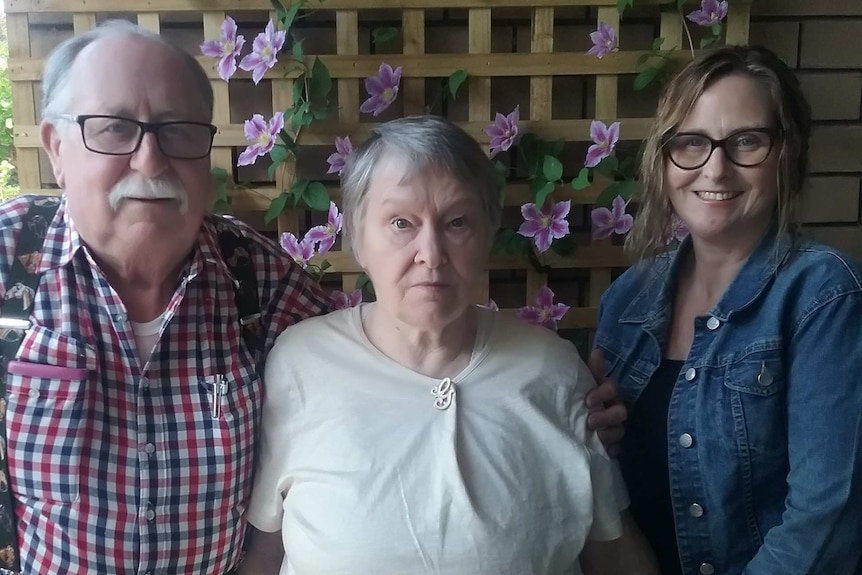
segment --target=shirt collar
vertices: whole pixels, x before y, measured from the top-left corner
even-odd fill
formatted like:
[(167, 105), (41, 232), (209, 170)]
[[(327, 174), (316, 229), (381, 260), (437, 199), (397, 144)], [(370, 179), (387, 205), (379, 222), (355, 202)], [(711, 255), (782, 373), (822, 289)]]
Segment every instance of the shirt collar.
[[(35, 273), (41, 273), (67, 265), (79, 250), (86, 248), (66, 208), (66, 199), (63, 195), (54, 217), (47, 230), (40, 260)], [(208, 215), (201, 226), (198, 238), (197, 248), (191, 258), (190, 267), (187, 275), (192, 277), (196, 275), (208, 264), (223, 272), (233, 283), (237, 283), (230, 268), (222, 255), (218, 240), (218, 227), (215, 216)]]

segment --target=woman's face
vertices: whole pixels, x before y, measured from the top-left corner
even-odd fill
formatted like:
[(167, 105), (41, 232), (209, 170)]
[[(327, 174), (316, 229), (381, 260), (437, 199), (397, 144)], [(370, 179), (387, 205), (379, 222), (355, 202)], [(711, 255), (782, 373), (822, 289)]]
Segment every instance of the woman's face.
[[(742, 167), (730, 162), (724, 150), (716, 148), (704, 166), (691, 170), (683, 170), (665, 158), (665, 189), (676, 212), (688, 227), (694, 241), (731, 248), (738, 247), (750, 249), (764, 233), (769, 224), (777, 203), (777, 183), (778, 163), (781, 141), (777, 139), (765, 160), (756, 166)], [(735, 74), (718, 80), (700, 96), (688, 117), (679, 126), (677, 133), (693, 133), (688, 145), (693, 150), (700, 146), (710, 147), (709, 141), (696, 136), (701, 135), (717, 140), (732, 137), (728, 145), (736, 146), (741, 158), (748, 152), (751, 140), (744, 135), (734, 139), (735, 134), (758, 128), (777, 128), (773, 107), (767, 89), (747, 75)]]
[(404, 161), (397, 157), (387, 156), (379, 164), (372, 175), (364, 207), (365, 213), (357, 239), (356, 251), (359, 261), (372, 280), (377, 298), (377, 304), (386, 315), (405, 324), (425, 329), (440, 329), (460, 318), (474, 299), (479, 277), (484, 271), (489, 249), (489, 234), (487, 221), (478, 196), (443, 171), (428, 170), (404, 181)]

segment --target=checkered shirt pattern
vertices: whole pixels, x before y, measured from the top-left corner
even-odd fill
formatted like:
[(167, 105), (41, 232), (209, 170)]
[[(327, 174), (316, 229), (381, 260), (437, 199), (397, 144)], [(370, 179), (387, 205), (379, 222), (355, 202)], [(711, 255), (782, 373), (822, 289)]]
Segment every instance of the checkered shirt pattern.
[[(315, 282), (275, 244), (234, 219), (208, 215), (201, 228), (198, 245), (186, 264), (168, 308), (158, 341), (147, 364), (141, 365), (136, 352), (134, 335), (123, 306), (69, 220), (63, 200), (53, 221), (48, 223), (43, 252), (34, 269), (42, 275), (31, 318), (35, 325), (24, 334), (17, 360), (60, 367), (56, 379), (8, 374), (6, 411), (11, 488), (15, 496), (22, 567), (26, 574), (225, 574), (237, 564), (246, 523), (244, 515), (252, 484), (253, 460), (262, 400), (261, 367), (243, 341), (234, 295), (235, 281), (219, 250), (217, 233), (226, 227), (249, 238), (261, 302), (261, 333), (267, 353), (284, 327), (328, 310), (327, 300)], [(0, 205), (0, 295), (4, 293), (22, 217), (34, 197), (22, 197)], [(211, 377), (225, 375), (227, 384), (218, 419), (212, 417)]]

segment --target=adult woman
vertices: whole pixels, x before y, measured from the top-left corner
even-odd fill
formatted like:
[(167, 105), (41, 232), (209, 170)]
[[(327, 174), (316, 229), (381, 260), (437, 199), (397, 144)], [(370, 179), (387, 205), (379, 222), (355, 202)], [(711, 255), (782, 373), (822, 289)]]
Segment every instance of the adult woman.
[[(499, 188), (491, 165), (475, 141), (449, 121), (429, 116), (397, 120), (380, 126), (352, 155), (342, 175), (345, 227), (357, 260), (373, 280), (378, 301), (307, 322), (280, 337), (268, 359), (260, 469), (249, 511), (250, 522), (265, 533), (255, 532), (243, 573), (320, 573), (569, 574), (583, 547), (591, 562), (608, 574), (643, 555), (647, 573), (650, 560), (619, 515), (626, 495), (615, 493), (614, 468), (595, 435), (586, 433), (583, 397), (591, 377), (572, 346), (552, 334), (471, 304), (500, 216)], [(600, 545), (619, 547), (620, 553), (601, 553)]]
[[(706, 54), (689, 64), (669, 85), (660, 102), (654, 129), (646, 142), (642, 171), (643, 205), (627, 245), (641, 262), (618, 279), (603, 297), (594, 355), (603, 355), (607, 373), (621, 385), (623, 399), (633, 405), (620, 462), (631, 490), (632, 512), (656, 550), (664, 574), (858, 574), (862, 532), (862, 387), (856, 372), (862, 363), (862, 274), (845, 256), (825, 246), (804, 241), (790, 230), (806, 174), (810, 113), (794, 75), (774, 54), (762, 48), (728, 47)], [(691, 233), (678, 249), (658, 256), (677, 217)]]

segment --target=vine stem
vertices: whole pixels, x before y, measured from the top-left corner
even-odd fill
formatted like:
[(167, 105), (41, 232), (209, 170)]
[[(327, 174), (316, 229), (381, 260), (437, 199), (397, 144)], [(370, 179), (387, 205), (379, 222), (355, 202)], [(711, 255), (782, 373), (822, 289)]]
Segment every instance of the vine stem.
[(689, 27), (684, 16), (682, 7), (680, 8), (679, 13), (681, 21), (687, 37), (692, 57), (693, 59), (695, 56), (693, 42)]

